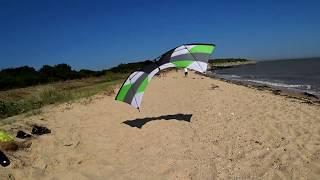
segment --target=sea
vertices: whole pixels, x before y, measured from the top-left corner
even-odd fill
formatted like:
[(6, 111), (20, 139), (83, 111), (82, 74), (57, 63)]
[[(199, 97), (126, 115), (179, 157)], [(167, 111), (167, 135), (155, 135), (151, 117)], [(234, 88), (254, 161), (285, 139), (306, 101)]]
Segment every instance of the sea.
[(211, 72), (216, 76), (225, 79), (233, 81), (240, 81), (244, 83), (263, 85), (269, 86), (274, 88), (285, 89), (304, 92), (310, 93), (319, 96), (320, 94), (320, 58), (309, 58), (307, 59), (302, 59), (280, 60), (259, 61), (255, 64), (251, 65), (243, 65), (236, 67), (221, 69), (217, 69)]

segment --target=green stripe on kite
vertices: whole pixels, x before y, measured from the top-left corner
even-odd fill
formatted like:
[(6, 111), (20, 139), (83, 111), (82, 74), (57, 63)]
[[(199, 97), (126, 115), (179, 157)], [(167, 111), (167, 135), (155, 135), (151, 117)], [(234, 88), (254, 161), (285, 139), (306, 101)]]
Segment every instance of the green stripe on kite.
[(195, 61), (185, 60), (180, 60), (171, 62), (172, 63), (178, 68), (186, 68), (187, 67)]
[(213, 52), (214, 48), (214, 46), (208, 45), (196, 45), (195, 47), (191, 48), (190, 52), (193, 53), (204, 53), (211, 54)]
[(121, 89), (116, 99), (120, 101), (124, 101), (125, 98), (128, 92), (132, 85), (133, 84), (126, 84), (128, 85), (124, 85)]
[(144, 92), (149, 82), (148, 79), (148, 77), (146, 77), (143, 81), (139, 87), (137, 92), (139, 93)]

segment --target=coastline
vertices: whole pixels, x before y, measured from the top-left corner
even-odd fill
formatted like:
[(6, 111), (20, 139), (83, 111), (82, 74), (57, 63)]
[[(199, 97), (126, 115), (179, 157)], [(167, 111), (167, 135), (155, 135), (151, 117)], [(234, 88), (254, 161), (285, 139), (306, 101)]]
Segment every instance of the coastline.
[(320, 176), (319, 170), (320, 164), (319, 156), (320, 142), (320, 108), (300, 101), (273, 94), (267, 91), (235, 84), (208, 77), (198, 75), (191, 71), (186, 79), (181, 71), (172, 71), (167, 73), (165, 77), (155, 77), (149, 85), (144, 97), (141, 112), (123, 103), (114, 101), (114, 94), (110, 95), (100, 94), (92, 97), (90, 101), (84, 99), (78, 102), (68, 103), (43, 108), (41, 114), (25, 117), (21, 115), (10, 118), (19, 120), (12, 124), (8, 124), (2, 127), (13, 133), (22, 128), (27, 131), (30, 124), (38, 124), (43, 125), (51, 129), (53, 133), (34, 138), (30, 149), (9, 153), (12, 163), (9, 167), (0, 169), (0, 178), (31, 179), (97, 179), (105, 177), (113, 179), (240, 179), (297, 179), (301, 178), (316, 179)]
[[(320, 89), (319, 73), (320, 61), (317, 60), (320, 58), (304, 58), (300, 59), (276, 60), (259, 61), (253, 66), (249, 65), (245, 65), (240, 67), (231, 66), (227, 69), (214, 69), (207, 74), (216, 77), (220, 79), (225, 79), (238, 84), (258, 87), (259, 89), (266, 88), (271, 88), (274, 93), (277, 94), (289, 95), (295, 98), (300, 98), (317, 103), (318, 103), (320, 96)], [(231, 67), (237, 67), (235, 68), (229, 68)]]
[(256, 89), (262, 91), (267, 91), (273, 93), (274, 95), (278, 95), (293, 99), (297, 99), (302, 101), (304, 103), (320, 106), (320, 97), (316, 95), (310, 93), (306, 91), (300, 90), (300, 91), (287, 88), (276, 87), (268, 85), (251, 82), (246, 82), (234, 80), (225, 79), (214, 75), (213, 73), (208, 73), (207, 76), (216, 79), (229, 83)]

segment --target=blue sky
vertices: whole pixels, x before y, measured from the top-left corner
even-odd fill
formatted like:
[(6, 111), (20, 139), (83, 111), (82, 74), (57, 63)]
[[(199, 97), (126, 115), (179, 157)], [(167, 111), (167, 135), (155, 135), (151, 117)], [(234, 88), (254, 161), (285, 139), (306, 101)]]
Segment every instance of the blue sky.
[(184, 43), (202, 42), (216, 44), (217, 48), (213, 58), (222, 57), (242, 57), (260, 60), (265, 59), (308, 57), (320, 56), (320, 1), (297, 1), (293, 0), (287, 1), (232, 1), (228, 0), (220, 1), (209, 0), (203, 1), (190, 1), (186, 0), (180, 1), (169, 0), (147, 1), (137, 1), (67, 0), (0, 0), (0, 68), (13, 67), (28, 65), (38, 68), (45, 64), (67, 63), (76, 68), (101, 69), (110, 67), (121, 63), (154, 58), (167, 50)]

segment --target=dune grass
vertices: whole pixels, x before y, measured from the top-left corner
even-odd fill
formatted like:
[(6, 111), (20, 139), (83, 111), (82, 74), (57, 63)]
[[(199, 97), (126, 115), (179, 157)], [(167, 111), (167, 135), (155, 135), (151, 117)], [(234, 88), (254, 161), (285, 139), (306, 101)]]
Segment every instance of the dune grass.
[(54, 84), (36, 86), (25, 89), (17, 90), (8, 92), (0, 98), (0, 120), (5, 118), (23, 113), (29, 112), (33, 112), (37, 113), (41, 107), (49, 104), (53, 104), (71, 101), (92, 96), (101, 92), (105, 92), (109, 95), (113, 93), (113, 85), (120, 84), (125, 75), (120, 75), (112, 78), (111, 79), (109, 75), (103, 78), (86, 80), (79, 80), (70, 82), (62, 82)]

